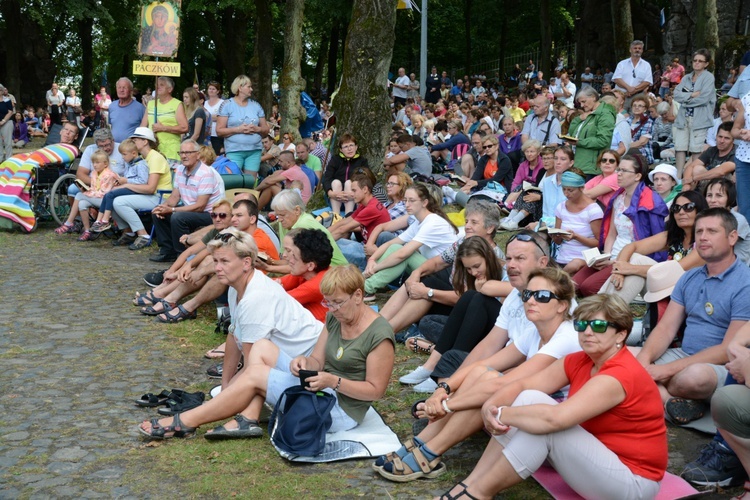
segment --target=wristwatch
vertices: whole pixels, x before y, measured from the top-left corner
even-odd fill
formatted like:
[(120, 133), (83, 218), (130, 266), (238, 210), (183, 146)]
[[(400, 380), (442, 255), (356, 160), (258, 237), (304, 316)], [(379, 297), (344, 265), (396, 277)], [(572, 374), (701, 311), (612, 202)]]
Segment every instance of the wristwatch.
[(430, 299), (432, 299), (434, 295), (434, 289), (430, 288), (427, 293), (427, 297)]
[(445, 382), (439, 382), (437, 385), (438, 388), (443, 388), (448, 396), (451, 392), (450, 386)]

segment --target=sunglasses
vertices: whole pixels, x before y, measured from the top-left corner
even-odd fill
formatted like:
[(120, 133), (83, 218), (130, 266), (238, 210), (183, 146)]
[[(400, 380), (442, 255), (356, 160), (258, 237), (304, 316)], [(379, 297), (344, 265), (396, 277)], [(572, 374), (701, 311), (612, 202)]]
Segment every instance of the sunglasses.
[(219, 219), (223, 220), (227, 218), (229, 214), (225, 213), (221, 213), (211, 212), (210, 215), (212, 219)]
[(614, 158), (602, 158), (600, 163), (605, 163), (614, 164), (618, 161)]
[(688, 203), (686, 203), (682, 205), (674, 204), (672, 205), (670, 209), (672, 213), (678, 213), (681, 211), (685, 211), (686, 213), (690, 213), (695, 211), (696, 209), (696, 204), (692, 202)]
[(589, 326), (594, 333), (602, 334), (605, 333), (608, 327), (611, 326), (616, 328), (615, 324), (605, 320), (597, 319), (592, 320), (577, 320), (573, 323), (575, 331), (580, 332), (584, 332)]
[(549, 290), (535, 290), (524, 289), (521, 294), (521, 299), (524, 303), (529, 301), (534, 296), (535, 301), (539, 303), (549, 303), (553, 299), (560, 300), (560, 297), (556, 295), (556, 294)]
[(220, 234), (215, 235), (214, 240), (219, 240), (223, 242), (223, 243), (227, 243), (233, 238), (238, 239), (236, 240), (241, 241), (240, 237), (233, 235), (235, 234), (229, 233), (220, 233)]
[(519, 233), (512, 237), (508, 242), (508, 245), (515, 240), (518, 240), (524, 242), (531, 242), (535, 244), (540, 251), (542, 251), (543, 255), (548, 256), (548, 254), (539, 244), (533, 236), (525, 233)]

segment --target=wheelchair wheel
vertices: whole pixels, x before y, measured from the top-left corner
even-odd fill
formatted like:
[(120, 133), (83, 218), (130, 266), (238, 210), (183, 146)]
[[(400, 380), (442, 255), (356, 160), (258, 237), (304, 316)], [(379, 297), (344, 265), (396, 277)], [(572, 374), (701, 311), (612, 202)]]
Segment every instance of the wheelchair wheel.
[(77, 177), (73, 174), (64, 174), (57, 179), (50, 190), (49, 201), (49, 210), (56, 223), (61, 225), (66, 221), (71, 209), (67, 192), (69, 187)]

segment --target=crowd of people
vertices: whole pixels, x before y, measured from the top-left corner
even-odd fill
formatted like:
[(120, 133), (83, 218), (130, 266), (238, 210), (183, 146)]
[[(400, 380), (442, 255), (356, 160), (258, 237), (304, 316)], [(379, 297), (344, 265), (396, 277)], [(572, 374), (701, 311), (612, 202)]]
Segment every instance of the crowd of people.
[[(97, 111), (108, 126), (97, 129), (79, 164), (70, 217), (55, 233), (75, 233), (80, 218), (80, 242), (116, 227), (121, 235), (112, 244), (138, 250), (153, 243), (142, 217), (147, 212), (160, 250), (150, 260), (172, 266), (145, 279), (153, 288), (132, 299), (142, 313), (166, 324), (193, 320), (200, 306), (213, 301), (225, 306), (230, 320), (227, 342), (205, 354), (223, 361), (211, 372), (221, 379), (221, 392), (207, 403), (174, 416), (142, 422), (138, 431), (153, 439), (192, 436), (200, 425), (234, 418), (205, 433), (206, 440), (258, 437), (263, 403), (276, 404), (283, 390), (299, 383), (300, 370), (317, 370), (308, 387), (335, 397), (331, 431), (355, 429), (373, 402), (383, 397), (394, 370), (396, 342), (403, 342), (421, 362), (398, 381), (428, 396), (414, 405), (412, 413), (428, 425), (371, 466), (381, 477), (400, 482), (439, 477), (446, 469), (442, 454), (483, 427), (493, 437), (470, 475), (447, 492), (444, 498), (487, 498), (527, 478), (547, 460), (574, 490), (585, 497), (654, 498), (667, 467), (666, 421), (685, 426), (711, 413), (719, 432), (682, 474), (695, 485), (740, 485), (750, 469), (747, 410), (750, 349), (750, 225), (750, 128), (750, 77), (741, 77), (718, 103), (708, 50), (696, 50), (689, 72), (675, 61), (657, 78), (642, 54), (643, 42), (633, 41), (629, 56), (599, 80), (587, 69), (579, 90), (562, 66), (548, 84), (530, 61), (525, 87), (507, 95), (485, 88), (483, 79), (453, 81), (433, 68), (421, 97), (417, 80), (401, 67), (392, 87), (393, 134), (383, 153), (384, 176), (380, 180), (359, 150), (355, 132), (337, 131), (331, 154), (318, 137), (274, 136), (278, 119), (253, 100), (251, 78), (238, 76), (225, 100), (219, 82), (208, 83), (207, 96), (190, 87), (177, 100), (171, 78), (159, 77), (154, 97), (144, 105), (135, 100), (129, 79), (118, 79), (116, 101), (101, 93)], [(227, 194), (218, 168), (220, 154), (255, 181), (256, 191)], [(52, 86), (50, 119), (78, 126), (75, 92), (70, 103)], [(325, 225), (308, 212), (307, 202), (318, 189), (336, 217)], [(634, 322), (630, 302), (647, 303), (648, 316)], [(369, 306), (388, 293), (379, 314)]]

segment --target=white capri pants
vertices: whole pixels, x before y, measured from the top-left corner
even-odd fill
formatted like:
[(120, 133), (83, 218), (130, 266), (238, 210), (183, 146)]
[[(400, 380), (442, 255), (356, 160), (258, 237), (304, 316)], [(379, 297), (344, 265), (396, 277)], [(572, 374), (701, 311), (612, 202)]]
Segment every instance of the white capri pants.
[[(635, 298), (635, 297), (645, 289), (646, 281), (644, 277), (633, 275), (624, 277), (622, 288), (618, 290), (611, 284), (611, 277), (606, 281), (599, 291), (600, 294), (609, 294), (616, 295), (623, 299), (629, 305)], [(635, 253), (630, 258), (629, 263), (635, 265), (647, 265), (652, 266), (658, 263), (657, 261), (641, 254)]]
[(151, 210), (158, 205), (160, 198), (158, 194), (149, 195), (143, 194), (122, 196), (114, 198), (112, 215), (120, 228), (129, 227), (131, 231), (136, 232), (145, 228), (136, 210)]
[[(660, 487), (659, 483), (634, 474), (618, 457), (593, 435), (578, 425), (565, 430), (549, 434), (535, 435), (520, 430), (514, 427), (505, 435), (495, 437), (504, 448), (503, 453), (519, 476), (526, 479), (547, 460), (571, 488), (586, 499), (611, 499), (615, 500), (636, 499), (650, 499), (655, 497)], [(539, 404), (558, 405), (549, 395), (533, 390), (522, 391), (511, 406)]]

